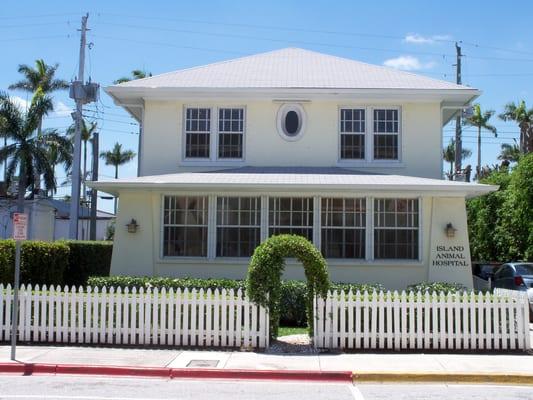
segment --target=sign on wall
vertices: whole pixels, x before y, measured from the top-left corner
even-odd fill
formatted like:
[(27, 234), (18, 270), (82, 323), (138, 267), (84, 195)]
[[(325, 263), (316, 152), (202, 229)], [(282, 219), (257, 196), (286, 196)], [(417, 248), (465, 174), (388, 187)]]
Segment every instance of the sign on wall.
[(23, 213), (13, 213), (13, 240), (26, 240), (27, 238), (28, 215)]

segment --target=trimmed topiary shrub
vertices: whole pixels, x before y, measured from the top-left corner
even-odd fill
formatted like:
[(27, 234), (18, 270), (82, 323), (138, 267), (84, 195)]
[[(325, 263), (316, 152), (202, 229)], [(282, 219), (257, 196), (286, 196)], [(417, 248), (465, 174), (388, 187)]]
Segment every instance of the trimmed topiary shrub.
[(68, 262), (64, 277), (64, 283), (68, 285), (85, 285), (89, 276), (108, 276), (110, 271), (113, 243), (108, 241), (76, 241), (64, 241), (63, 243), (67, 245), (70, 250)]
[(247, 294), (251, 300), (269, 309), (270, 327), (270, 335), (276, 338), (279, 326), (282, 292), (281, 279), (284, 268), (284, 259), (289, 257), (298, 259), (303, 265), (306, 278), (306, 291), (305, 306), (310, 336), (312, 335), (313, 325), (313, 302), (315, 294), (326, 298), (330, 284), (326, 262), (319, 250), (309, 241), (301, 236), (284, 234), (270, 237), (256, 248), (250, 262), (246, 282), (246, 288)]
[[(25, 284), (54, 285), (60, 285), (64, 284), (64, 274), (67, 268), (70, 250), (66, 244), (61, 242), (23, 241), (21, 248), (21, 268), (20, 281)], [(11, 240), (0, 241), (0, 282), (5, 284), (9, 283), (13, 285), (14, 277), (15, 241)]]

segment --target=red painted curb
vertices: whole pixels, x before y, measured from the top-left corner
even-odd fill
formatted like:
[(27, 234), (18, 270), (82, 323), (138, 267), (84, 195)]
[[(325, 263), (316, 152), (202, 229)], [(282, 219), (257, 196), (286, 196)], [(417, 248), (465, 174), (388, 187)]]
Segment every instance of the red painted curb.
[(329, 371), (325, 372), (321, 371), (282, 370), (243, 370), (221, 369), (172, 369), (171, 378), (204, 378), (227, 379), (246, 379), (285, 380), (300, 380), (323, 381), (352, 382), (352, 372), (334, 371)]
[(326, 371), (276, 370), (198, 369), (181, 369), (158, 367), (105, 366), (101, 365), (44, 364), (22, 363), (0, 363), (0, 373), (13, 373), (25, 375), (31, 375), (35, 373), (52, 374), (73, 374), (119, 376), (157, 377), (162, 378), (193, 378), (216, 379), (239, 379), (262, 380), (297, 380), (320, 381), (352, 382), (352, 372), (336, 371)]

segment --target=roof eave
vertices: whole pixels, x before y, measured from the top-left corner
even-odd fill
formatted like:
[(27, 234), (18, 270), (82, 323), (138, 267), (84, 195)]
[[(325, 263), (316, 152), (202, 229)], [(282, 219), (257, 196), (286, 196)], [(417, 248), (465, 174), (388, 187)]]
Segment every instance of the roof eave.
[(296, 183), (292, 184), (238, 183), (169, 183), (147, 182), (86, 182), (89, 187), (117, 196), (124, 191), (146, 190), (157, 191), (173, 190), (238, 191), (282, 192), (286, 191), (315, 192), (329, 192), (333, 191), (344, 192), (362, 191), (379, 192), (408, 192), (412, 194), (430, 194), (435, 197), (472, 197), (486, 194), (498, 190), (498, 186), (475, 184), (466, 186), (462, 185), (453, 186), (447, 185), (423, 185), (401, 184), (331, 184), (327, 185), (321, 184), (302, 184)]

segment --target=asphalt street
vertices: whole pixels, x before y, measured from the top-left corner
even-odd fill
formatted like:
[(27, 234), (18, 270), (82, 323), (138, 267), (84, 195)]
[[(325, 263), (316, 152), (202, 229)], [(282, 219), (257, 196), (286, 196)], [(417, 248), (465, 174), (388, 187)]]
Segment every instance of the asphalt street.
[(430, 399), (477, 400), (485, 399), (512, 400), (533, 400), (533, 387), (477, 385), (416, 384), (390, 385), (351, 384), (271, 381), (177, 380), (138, 378), (118, 378), (71, 376), (29, 376), (25, 377), (2, 375), (0, 379), (0, 399), (114, 400), (144, 399), (148, 400), (187, 399), (201, 400), (214, 399), (220, 400), (289, 399), (322, 400), (326, 399), (339, 400), (375, 400), (379, 399), (412, 400)]

